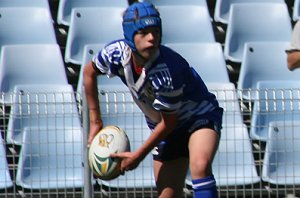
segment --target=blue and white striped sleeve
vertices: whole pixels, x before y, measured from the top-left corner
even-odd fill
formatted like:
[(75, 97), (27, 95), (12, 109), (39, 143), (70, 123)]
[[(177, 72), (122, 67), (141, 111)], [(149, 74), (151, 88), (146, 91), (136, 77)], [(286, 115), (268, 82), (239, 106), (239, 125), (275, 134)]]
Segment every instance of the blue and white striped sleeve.
[(107, 45), (94, 56), (92, 60), (94, 63), (96, 67), (100, 72), (109, 76), (110, 77), (117, 75), (118, 75), (118, 71), (120, 67), (124, 61), (124, 56), (127, 56), (127, 52), (124, 50), (128, 50), (127, 49), (124, 43), (124, 42), (115, 41)]

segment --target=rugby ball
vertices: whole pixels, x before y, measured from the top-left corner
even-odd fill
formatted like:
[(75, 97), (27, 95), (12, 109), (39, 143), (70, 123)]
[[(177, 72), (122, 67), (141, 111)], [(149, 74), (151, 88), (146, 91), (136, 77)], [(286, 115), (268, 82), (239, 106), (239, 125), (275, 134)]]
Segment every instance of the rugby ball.
[(93, 140), (90, 146), (89, 151), (89, 161), (90, 167), (95, 177), (99, 178), (102, 180), (111, 180), (117, 177), (121, 174), (120, 166), (122, 161), (118, 158), (111, 158), (109, 154), (130, 151), (130, 145), (129, 140), (124, 130), (118, 127), (114, 126), (107, 126), (99, 131)]

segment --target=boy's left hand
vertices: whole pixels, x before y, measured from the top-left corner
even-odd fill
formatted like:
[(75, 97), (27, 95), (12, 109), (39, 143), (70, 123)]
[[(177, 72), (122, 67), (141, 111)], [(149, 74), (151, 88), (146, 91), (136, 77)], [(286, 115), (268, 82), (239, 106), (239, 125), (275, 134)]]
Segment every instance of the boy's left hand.
[(123, 153), (119, 153), (111, 154), (110, 157), (115, 158), (121, 158), (121, 172), (123, 172), (135, 169), (138, 165), (139, 165), (140, 161), (139, 157), (136, 152), (121, 152)]

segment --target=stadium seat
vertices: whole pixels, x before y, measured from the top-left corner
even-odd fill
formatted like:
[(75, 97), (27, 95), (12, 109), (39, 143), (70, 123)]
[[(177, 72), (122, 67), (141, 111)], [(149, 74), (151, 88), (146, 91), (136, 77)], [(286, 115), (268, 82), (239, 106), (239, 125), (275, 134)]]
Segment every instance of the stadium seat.
[(289, 42), (291, 37), (292, 29), (291, 22), (287, 6), (286, 4), (278, 3), (268, 3), (250, 4), (245, 3), (241, 4), (234, 4), (231, 6), (228, 25), (226, 32), (224, 47), (224, 51), (225, 59), (234, 62), (241, 63), (243, 56), (244, 49), (245, 43), (250, 42), (264, 42), (268, 41), (285, 42)]
[(225, 24), (228, 24), (228, 21), (230, 9), (232, 4), (247, 3), (264, 3), (268, 2), (273, 3), (285, 3), (285, 1), (283, 0), (216, 0), (216, 3), (214, 11), (214, 19), (217, 23), (218, 22)]
[(218, 100), (220, 106), (224, 109), (223, 118), (223, 123), (227, 125), (231, 124), (242, 125), (243, 123), (242, 113), (241, 112), (235, 87), (233, 83), (220, 82), (218, 83), (206, 83), (208, 90), (217, 96), (216, 97)]
[(295, 22), (296, 21), (300, 19), (300, 1), (298, 0), (294, 0), (294, 2), (292, 14), (292, 18)]
[(82, 63), (84, 46), (88, 44), (106, 44), (114, 40), (118, 39), (123, 38), (122, 23), (122, 13), (124, 9), (120, 7), (98, 7), (94, 8), (76, 8), (72, 9), (71, 21), (67, 38), (65, 52), (65, 62), (74, 64), (79, 65)]
[(53, 44), (57, 43), (54, 29), (50, 12), (48, 8), (36, 7), (0, 7), (0, 12), (1, 16), (0, 21), (0, 48), (6, 45), (27, 44)]
[[(252, 150), (252, 146), (248, 135), (248, 131), (246, 126), (237, 124), (232, 125), (230, 124), (224, 123), (223, 128), (221, 132), (221, 137), (220, 141), (219, 148), (215, 156), (212, 167), (213, 167), (213, 173), (217, 183), (217, 186), (233, 186), (253, 184), (259, 182), (260, 178), (256, 170), (255, 163)], [(189, 171), (186, 180), (186, 184), (191, 185), (192, 183), (192, 179)]]
[(0, 102), (9, 105), (12, 101), (12, 95), (14, 87), (19, 84), (34, 84), (38, 85), (45, 84), (67, 84), (68, 82), (66, 74), (63, 60), (59, 46), (56, 44), (39, 44), (35, 45), (11, 45), (2, 47), (2, 51), (0, 59), (0, 92), (4, 92), (4, 97), (0, 97)]
[(177, 52), (185, 58), (194, 69), (198, 72), (201, 77), (206, 83), (213, 82), (220, 82), (229, 83), (229, 78), (224, 57), (221, 44), (216, 42), (214, 43), (175, 43), (165, 44)]
[(174, 5), (170, 6), (164, 5), (158, 7), (161, 16), (162, 22), (162, 43), (169, 43), (192, 42), (190, 43), (197, 42), (215, 42), (215, 39), (209, 12), (208, 11), (207, 6), (195, 5), (177, 5), (179, 6)]
[[(115, 125), (123, 129), (127, 134), (129, 138), (131, 150), (135, 150), (142, 145), (142, 144), (147, 138), (151, 132), (146, 123), (145, 118), (143, 114), (134, 102), (131, 95), (126, 86), (122, 84), (116, 85), (108, 85), (100, 86), (99, 95), (101, 113), (104, 126), (111, 125)], [(146, 157), (139, 165), (136, 169), (132, 171), (126, 172), (124, 176), (121, 176), (113, 180), (107, 181), (101, 180), (99, 179), (97, 180), (99, 184), (114, 188), (134, 188), (141, 189), (149, 187), (155, 187), (155, 183), (154, 176), (152, 168), (152, 156), (150, 152)], [(108, 77), (102, 76), (104, 78)]]
[[(87, 63), (92, 60), (93, 56), (97, 54), (105, 45), (106, 44), (90, 44), (85, 46), (83, 50), (83, 59), (81, 64), (79, 76), (77, 84), (77, 92), (80, 96), (81, 95), (83, 87), (84, 80), (83, 78), (83, 74), (84, 68)], [(99, 76), (98, 79), (102, 78), (103, 77)], [(112, 82), (116, 80), (113, 80), (109, 83), (114, 83)], [(98, 86), (100, 83), (102, 82), (98, 82)]]
[(81, 126), (80, 119), (74, 94), (73, 89), (71, 85), (53, 85), (55, 84), (47, 85), (16, 85), (14, 89), (13, 100), (9, 116), (7, 131), (7, 142), (22, 146), (22, 135), (23, 137), (25, 127), (34, 127), (41, 128), (39, 127), (62, 129), (73, 126), (77, 128)]
[(13, 186), (13, 185), (9, 171), (8, 165), (5, 148), (4, 142), (2, 138), (2, 132), (0, 131), (1, 132), (0, 135), (0, 189), (3, 189), (8, 188)]
[(300, 106), (299, 102), (300, 94), (300, 80), (296, 81), (259, 81), (257, 84), (258, 95), (258, 99), (254, 101), (251, 121), (250, 134), (250, 138), (260, 140), (267, 141), (268, 135), (268, 126), (270, 122), (280, 120), (286, 120), (284, 121), (293, 120), (300, 120)]
[(128, 5), (128, 1), (126, 0), (119, 0), (115, 1), (109, 0), (60, 0), (59, 3), (58, 8), (57, 19), (57, 23), (63, 25), (70, 26), (71, 16), (72, 9), (77, 8), (82, 8), (101, 7), (119, 7), (123, 8), (124, 11)]
[(289, 42), (251, 42), (245, 44), (245, 48), (238, 80), (237, 84), (237, 88), (241, 91), (239, 96), (248, 99), (253, 100), (257, 98), (257, 92), (256, 90), (258, 81), (269, 81), (278, 80), (282, 81), (299, 80), (300, 71), (296, 70), (292, 72), (288, 70), (287, 65), (287, 56), (285, 51), (289, 46)]
[(269, 126), (268, 141), (267, 139), (266, 149), (263, 162), (262, 173), (262, 180), (269, 183), (279, 185), (300, 185), (300, 157), (299, 159), (300, 151), (300, 132), (300, 121), (289, 121), (283, 120), (279, 121), (271, 122)]
[(0, 8), (5, 7), (34, 7), (45, 8), (49, 10), (50, 13), (49, 2), (48, 0), (28, 0), (24, 1), (16, 0), (1, 0)]
[(82, 132), (81, 127), (76, 126), (72, 127), (57, 128), (45, 127), (25, 127), (24, 131), (23, 142), (20, 153), (20, 157), (18, 163), (16, 179), (16, 184), (24, 188), (41, 190), (42, 189), (51, 189), (82, 188), (84, 185), (83, 154), (83, 149)]

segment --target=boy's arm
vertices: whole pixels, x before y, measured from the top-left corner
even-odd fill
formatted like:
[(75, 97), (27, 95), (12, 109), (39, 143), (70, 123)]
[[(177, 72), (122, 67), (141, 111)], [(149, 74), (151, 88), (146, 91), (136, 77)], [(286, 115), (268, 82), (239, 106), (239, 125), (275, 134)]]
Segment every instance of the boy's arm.
[(90, 126), (90, 132), (88, 140), (88, 144), (92, 144), (91, 143), (95, 135), (101, 130), (103, 126), (99, 104), (98, 94), (97, 83), (97, 76), (100, 74), (95, 69), (92, 61), (90, 61), (86, 66), (85, 64), (83, 76), (84, 78), (84, 88), (86, 96), (88, 108), (89, 108)]

